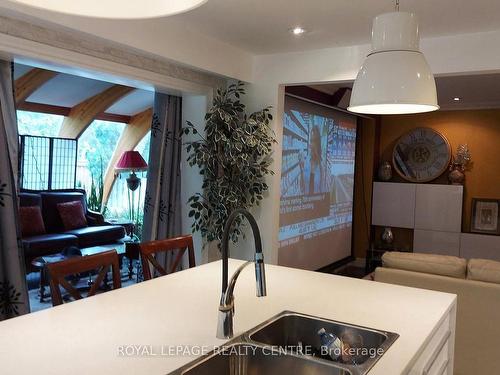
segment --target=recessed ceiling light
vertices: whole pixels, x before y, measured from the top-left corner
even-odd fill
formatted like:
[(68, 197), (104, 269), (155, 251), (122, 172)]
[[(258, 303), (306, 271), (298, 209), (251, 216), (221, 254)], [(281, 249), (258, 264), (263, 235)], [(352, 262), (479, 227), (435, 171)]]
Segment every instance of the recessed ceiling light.
[(300, 35), (304, 34), (306, 31), (307, 30), (299, 26), (297, 26), (289, 30), (292, 34), (297, 36)]
[(459, 97), (454, 97), (453, 100), (455, 101), (459, 101), (462, 99)]

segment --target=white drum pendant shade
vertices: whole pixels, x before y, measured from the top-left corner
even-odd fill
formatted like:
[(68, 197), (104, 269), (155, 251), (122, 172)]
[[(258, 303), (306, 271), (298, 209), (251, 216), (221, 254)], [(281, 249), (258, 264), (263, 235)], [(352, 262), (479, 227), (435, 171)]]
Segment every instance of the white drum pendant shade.
[(419, 50), (419, 41), (418, 24), (414, 14), (402, 12), (393, 12), (378, 16), (374, 19), (372, 33), (372, 51), (367, 57), (355, 80), (348, 109), (352, 112), (368, 114), (402, 114), (427, 112), (439, 109), (434, 78), (424, 56)]
[(8, 0), (13, 3), (18, 3), (41, 9), (62, 13), (90, 17), (114, 19), (135, 19), (150, 18), (168, 16), (181, 13), (186, 12), (204, 4), (208, 0), (103, 0)]

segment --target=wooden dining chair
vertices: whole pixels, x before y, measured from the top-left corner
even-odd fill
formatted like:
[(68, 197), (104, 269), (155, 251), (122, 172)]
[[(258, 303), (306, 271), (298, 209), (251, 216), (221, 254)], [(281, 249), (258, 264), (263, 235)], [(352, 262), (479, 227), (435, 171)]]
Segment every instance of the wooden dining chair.
[[(150, 263), (156, 272), (162, 276), (175, 272), (179, 265), (187, 248), (188, 252), (189, 268), (196, 267), (195, 262), (193, 241), (191, 235), (187, 235), (174, 238), (152, 241), (139, 244), (139, 248), (141, 257), (141, 263), (143, 272), (144, 280), (150, 280), (152, 276), (150, 267)], [(171, 253), (176, 250), (178, 250), (175, 254), (169, 272), (159, 263), (155, 256), (159, 253)]]
[(118, 255), (115, 250), (108, 251), (89, 256), (77, 257), (47, 265), (48, 272), (50, 279), (50, 287), (53, 306), (61, 305), (63, 301), (60, 287), (63, 287), (76, 301), (83, 298), (78, 289), (66, 279), (70, 276), (76, 275), (91, 271), (97, 270), (97, 276), (91, 285), (86, 297), (94, 296), (104, 280), (111, 267), (112, 269), (113, 289), (121, 288), (121, 278)]

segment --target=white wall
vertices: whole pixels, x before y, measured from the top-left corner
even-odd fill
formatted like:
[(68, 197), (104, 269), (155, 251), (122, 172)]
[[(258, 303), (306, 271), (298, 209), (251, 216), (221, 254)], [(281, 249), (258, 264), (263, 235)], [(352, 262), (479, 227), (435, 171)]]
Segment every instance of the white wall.
[(52, 28), (58, 25), (107, 39), (140, 50), (151, 53), (169, 60), (210, 72), (247, 81), (251, 81), (252, 69), (252, 55), (241, 49), (202, 34), (192, 29), (182, 20), (171, 18), (166, 22), (159, 19), (137, 20), (112, 20), (73, 16), (49, 12), (41, 9), (27, 7), (15, 2), (0, 0), (0, 13), (19, 18), (43, 23)]
[[(303, 52), (255, 56), (253, 80), (247, 87), (248, 95), (244, 100), (251, 111), (267, 105), (273, 106), (275, 118), (272, 125), (279, 141), (274, 150), (274, 162), (272, 166), (277, 175), (269, 178), (270, 189), (269, 194), (257, 213), (262, 233), (263, 245), (267, 252), (266, 261), (277, 264), (279, 217), (280, 178), (281, 158), (282, 119), (284, 96), (284, 85), (289, 84), (320, 83), (354, 80), (370, 48), (369, 44), (360, 46), (342, 47)], [(421, 48), (424, 52), (434, 74), (445, 75), (482, 73), (496, 71), (500, 71), (500, 31), (494, 32), (460, 35), (421, 40)], [(244, 249), (248, 252), (239, 253), (239, 257), (248, 258), (250, 249)]]

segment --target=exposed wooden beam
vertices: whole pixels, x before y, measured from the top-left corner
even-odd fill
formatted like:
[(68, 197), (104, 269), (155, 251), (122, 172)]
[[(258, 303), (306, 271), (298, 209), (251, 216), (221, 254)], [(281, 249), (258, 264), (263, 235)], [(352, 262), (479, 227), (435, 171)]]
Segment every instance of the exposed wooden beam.
[(54, 77), (58, 74), (58, 72), (37, 68), (33, 68), (26, 73), (20, 77), (15, 81), (15, 100), (17, 105), (25, 101), (28, 97), (45, 83)]
[(16, 109), (20, 110), (33, 112), (50, 114), (64, 116), (68, 116), (72, 108), (67, 107), (37, 103), (24, 101), (24, 102), (18, 104)]
[(130, 87), (118, 85), (114, 85), (100, 93), (78, 104), (72, 108), (69, 114), (65, 119), (60, 129), (59, 136), (65, 138), (71, 138), (75, 139), (79, 137), (96, 117), (120, 99), (135, 89)]
[(115, 166), (124, 151), (133, 150), (150, 130), (153, 112), (152, 108), (150, 108), (133, 116), (121, 135), (108, 166), (104, 180), (103, 197), (103, 208), (107, 203), (108, 199), (116, 178), (115, 171)]
[[(50, 105), (41, 103), (27, 102), (26, 101), (21, 103), (17, 107), (17, 109), (26, 111), (42, 113), (65, 116), (67, 116), (70, 114), (71, 108), (62, 106)], [(95, 119), (100, 120), (127, 123), (131, 121), (132, 116), (110, 113), (104, 112), (96, 115)]]
[(95, 119), (106, 121), (115, 122), (128, 123), (132, 120), (132, 116), (116, 114), (112, 113), (105, 112), (98, 114)]

